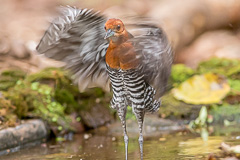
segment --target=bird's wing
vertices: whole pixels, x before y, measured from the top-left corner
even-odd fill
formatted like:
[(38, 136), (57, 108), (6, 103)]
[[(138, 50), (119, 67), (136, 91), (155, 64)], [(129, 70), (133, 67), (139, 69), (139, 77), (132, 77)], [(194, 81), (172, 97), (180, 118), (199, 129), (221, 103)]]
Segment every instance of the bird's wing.
[(109, 79), (106, 71), (105, 60), (105, 56), (108, 45), (107, 40), (104, 40), (105, 31), (104, 29), (104, 25), (107, 19), (103, 16), (96, 12), (90, 10), (84, 9), (83, 10), (71, 7), (62, 7), (60, 10), (60, 16), (53, 20), (53, 21), (48, 29), (45, 33), (37, 47), (37, 51), (41, 54), (43, 54), (48, 57), (57, 60), (62, 61), (66, 63), (66, 68), (70, 70), (73, 74), (73, 79), (78, 83), (80, 91), (83, 91), (85, 88), (97, 86), (105, 89), (109, 89)]
[(173, 62), (173, 53), (171, 45), (169, 41), (168, 40), (166, 35), (162, 29), (150, 24), (149, 23), (144, 23), (134, 24), (136, 29), (135, 30), (136, 34), (135, 34), (134, 38), (130, 39), (134, 47), (133, 47), (135, 51), (137, 54), (137, 58), (141, 59), (141, 65), (140, 70), (144, 76), (146, 82), (153, 87), (156, 91), (155, 99), (156, 98), (157, 99), (161, 97), (166, 90), (167, 86), (167, 82), (171, 72), (171, 66)]

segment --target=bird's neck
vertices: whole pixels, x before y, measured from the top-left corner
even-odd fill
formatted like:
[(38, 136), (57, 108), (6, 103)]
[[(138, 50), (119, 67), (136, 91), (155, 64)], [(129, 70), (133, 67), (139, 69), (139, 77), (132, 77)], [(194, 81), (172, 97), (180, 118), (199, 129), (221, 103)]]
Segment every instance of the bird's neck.
[(106, 63), (112, 68), (117, 69), (121, 69), (126, 70), (136, 68), (139, 64), (139, 59), (136, 58), (136, 54), (133, 47), (132, 43), (130, 41), (126, 41), (131, 38), (133, 36), (126, 31), (124, 34), (125, 35), (117, 38), (121, 38), (117, 40), (116, 40), (112, 38), (110, 39), (109, 46), (107, 50), (106, 57)]
[(115, 36), (110, 38), (109, 45), (110, 48), (114, 48), (120, 45), (125, 42), (129, 39), (132, 38), (132, 35), (125, 30), (124, 29), (123, 33), (119, 34), (121, 35)]

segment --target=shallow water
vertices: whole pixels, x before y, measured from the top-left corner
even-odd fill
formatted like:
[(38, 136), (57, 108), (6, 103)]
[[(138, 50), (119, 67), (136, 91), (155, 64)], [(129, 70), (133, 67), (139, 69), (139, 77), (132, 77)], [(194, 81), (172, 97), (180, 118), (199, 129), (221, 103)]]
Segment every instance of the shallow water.
[[(71, 140), (60, 142), (53, 140), (47, 143), (42, 144), (42, 145), (24, 149), (14, 153), (0, 157), (0, 159), (13, 160), (46, 160), (44, 159), (59, 160), (69, 159), (78, 160), (124, 160), (124, 147), (123, 138), (120, 136), (114, 136), (97, 130), (95, 133), (74, 135), (73, 137), (69, 136)], [(147, 137), (145, 134), (144, 149), (144, 160), (157, 160), (164, 159), (168, 160), (177, 159), (204, 159), (211, 153), (216, 153), (220, 151), (218, 148), (221, 142), (225, 142), (229, 144), (240, 144), (240, 127), (217, 127), (211, 128), (210, 134), (204, 130), (200, 133), (182, 132), (170, 134), (160, 134), (153, 137)], [(129, 145), (129, 160), (139, 160), (139, 152), (137, 136), (134, 134), (130, 136)]]

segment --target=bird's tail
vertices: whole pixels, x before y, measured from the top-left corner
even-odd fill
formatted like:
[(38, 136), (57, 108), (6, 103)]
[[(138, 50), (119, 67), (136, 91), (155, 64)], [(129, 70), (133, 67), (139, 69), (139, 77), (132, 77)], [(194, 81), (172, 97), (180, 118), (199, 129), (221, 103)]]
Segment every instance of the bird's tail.
[(153, 89), (150, 85), (146, 88), (145, 95), (145, 108), (146, 112), (154, 113), (154, 112), (158, 111), (159, 108), (161, 103), (160, 99), (159, 101), (154, 99), (155, 93), (156, 92), (154, 88)]
[(158, 111), (160, 107), (161, 103), (161, 101), (154, 100), (154, 101), (151, 106), (151, 107), (146, 108), (146, 111), (150, 113), (153, 113)]

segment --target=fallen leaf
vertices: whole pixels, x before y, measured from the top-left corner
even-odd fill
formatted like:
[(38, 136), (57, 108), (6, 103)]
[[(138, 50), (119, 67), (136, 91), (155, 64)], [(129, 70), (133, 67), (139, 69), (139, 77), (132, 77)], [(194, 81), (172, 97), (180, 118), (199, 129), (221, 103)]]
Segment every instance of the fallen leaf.
[(225, 152), (228, 154), (234, 153), (235, 154), (240, 154), (240, 145), (232, 146), (229, 145), (223, 142), (222, 141), (221, 146), (220, 148)]
[(178, 88), (174, 88), (172, 91), (173, 95), (176, 99), (181, 100), (187, 103), (194, 104), (206, 104), (219, 103), (227, 94), (230, 90), (230, 87), (226, 80), (221, 76), (212, 73), (208, 73), (206, 74), (193, 76), (181, 84)]

